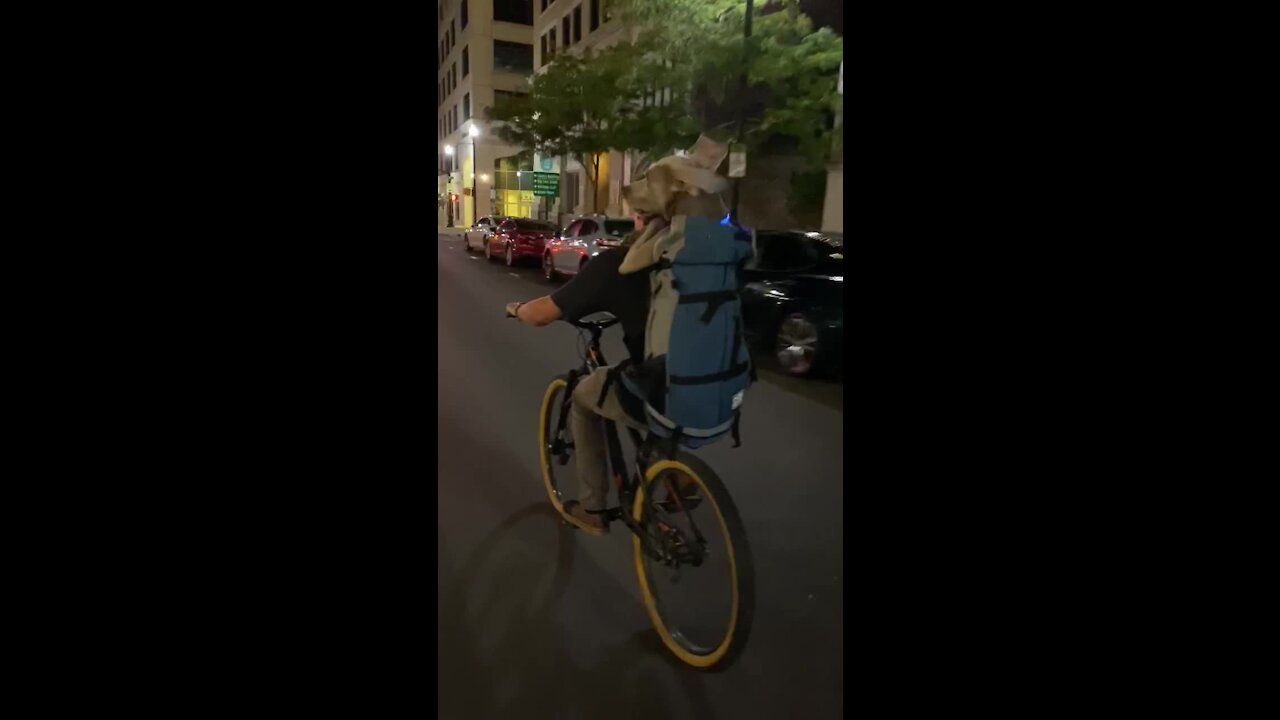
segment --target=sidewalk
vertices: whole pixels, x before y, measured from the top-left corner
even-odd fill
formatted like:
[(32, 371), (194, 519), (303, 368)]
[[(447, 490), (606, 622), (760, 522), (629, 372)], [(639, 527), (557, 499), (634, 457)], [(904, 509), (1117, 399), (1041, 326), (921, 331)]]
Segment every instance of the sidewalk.
[(447, 235), (460, 236), (466, 228), (458, 227), (438, 227), (438, 235)]

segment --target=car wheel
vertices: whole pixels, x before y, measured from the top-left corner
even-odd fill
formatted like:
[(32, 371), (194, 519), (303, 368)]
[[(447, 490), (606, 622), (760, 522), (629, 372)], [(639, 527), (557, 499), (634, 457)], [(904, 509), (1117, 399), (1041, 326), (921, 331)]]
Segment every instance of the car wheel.
[(578, 269), (578, 273), (580, 273), (588, 262), (588, 258), (583, 258), (580, 262)]
[(775, 356), (784, 371), (793, 376), (803, 376), (811, 374), (815, 366), (818, 353), (819, 335), (817, 326), (805, 315), (797, 313), (790, 315), (783, 320), (777, 332)]
[(485, 259), (488, 261), (492, 262), (493, 258), (491, 250), (491, 246), (490, 242), (486, 239), (484, 243)]
[(558, 274), (555, 268), (551, 253), (544, 253), (543, 266), (545, 279), (549, 281), (554, 281), (558, 278)]
[(508, 267), (513, 267), (515, 262), (514, 257), (513, 249), (511, 245), (507, 245), (505, 253), (505, 262)]
[(472, 250), (469, 240), (469, 235), (464, 232), (464, 248), (469, 254)]

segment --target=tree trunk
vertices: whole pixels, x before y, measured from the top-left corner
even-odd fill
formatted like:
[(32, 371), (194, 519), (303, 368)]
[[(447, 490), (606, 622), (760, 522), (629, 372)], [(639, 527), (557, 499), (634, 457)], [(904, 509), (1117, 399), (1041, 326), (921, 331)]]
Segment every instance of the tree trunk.
[(598, 212), (599, 176), (600, 153), (593, 154), (592, 202), (592, 207), (593, 213)]
[(590, 206), (592, 214), (597, 211), (597, 200), (598, 190), (597, 186), (598, 178), (599, 154), (592, 154), (592, 162), (588, 163), (586, 154), (579, 155), (578, 159), (579, 163), (585, 171), (591, 184), (591, 201)]

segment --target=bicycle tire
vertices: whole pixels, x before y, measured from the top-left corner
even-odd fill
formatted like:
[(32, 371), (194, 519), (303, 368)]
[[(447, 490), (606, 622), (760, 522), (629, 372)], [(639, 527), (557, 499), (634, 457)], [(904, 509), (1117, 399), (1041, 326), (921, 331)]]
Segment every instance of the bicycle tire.
[[(546, 388), (539, 415), (539, 431), (538, 436), (540, 465), (545, 489), (552, 504), (560, 514), (564, 514), (561, 484), (556, 475), (554, 464), (558, 461), (550, 452), (550, 434), (563, 400), (563, 394), (568, 385), (568, 375), (562, 374), (552, 379)], [(567, 481), (572, 470), (569, 464), (561, 464), (561, 472)], [(570, 412), (567, 407), (563, 412)], [(569, 427), (566, 421), (566, 432)]]
[(731, 622), (721, 643), (708, 653), (696, 653), (683, 646), (674, 636), (664, 621), (648, 580), (644, 564), (645, 556), (642, 539), (638, 536), (633, 538), (634, 562), (644, 604), (653, 626), (669, 651), (685, 664), (704, 671), (719, 671), (729, 667), (744, 648), (749, 638), (754, 614), (755, 586), (753, 558), (739, 513), (723, 483), (705, 462), (687, 453), (680, 453), (676, 460), (660, 460), (649, 467), (634, 499), (633, 516), (637, 523), (645, 525), (645, 499), (650, 486), (662, 472), (670, 470), (684, 473), (700, 486), (726, 533), (732, 590)]

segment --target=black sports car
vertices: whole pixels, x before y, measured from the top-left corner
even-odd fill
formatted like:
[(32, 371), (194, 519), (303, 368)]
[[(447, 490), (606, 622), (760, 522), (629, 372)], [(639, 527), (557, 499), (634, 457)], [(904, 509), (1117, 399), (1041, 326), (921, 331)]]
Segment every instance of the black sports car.
[(794, 231), (756, 231), (756, 255), (745, 270), (742, 296), (744, 323), (748, 341), (758, 350), (770, 353), (787, 373), (798, 375), (842, 373), (844, 260), (842, 234)]

